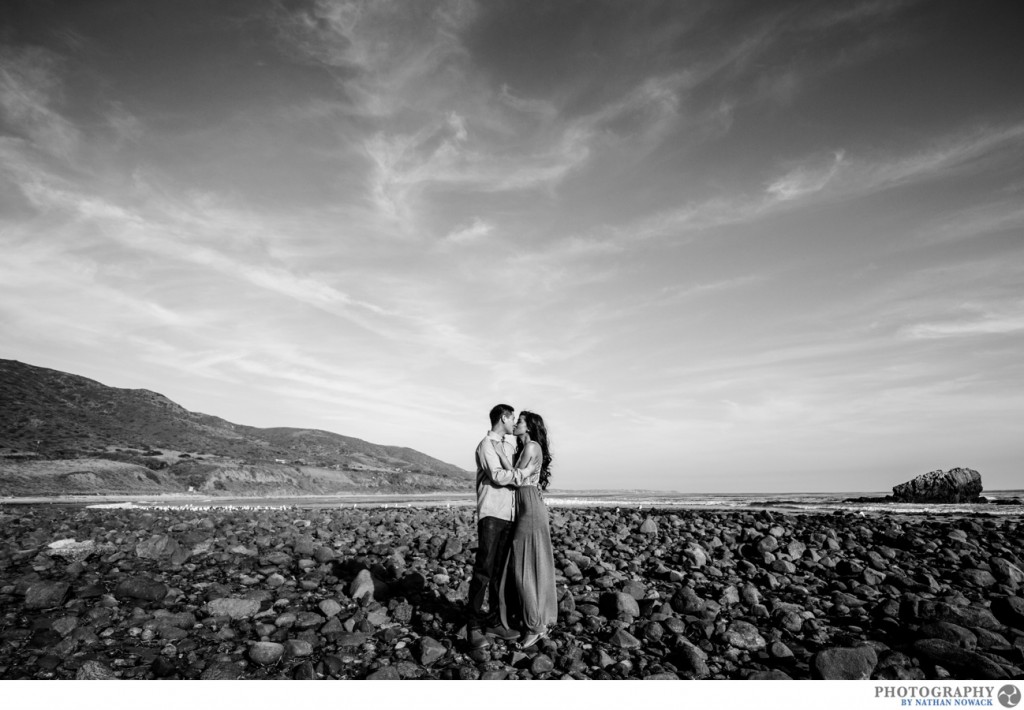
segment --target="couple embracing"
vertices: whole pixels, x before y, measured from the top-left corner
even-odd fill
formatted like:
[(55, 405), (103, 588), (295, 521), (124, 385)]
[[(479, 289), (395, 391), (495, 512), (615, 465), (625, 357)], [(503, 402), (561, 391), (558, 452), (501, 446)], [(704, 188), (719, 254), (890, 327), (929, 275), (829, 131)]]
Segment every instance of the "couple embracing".
[[(549, 626), (556, 621), (557, 611), (554, 564), (547, 509), (540, 495), (549, 483), (551, 458), (544, 420), (534, 412), (522, 411), (517, 419), (511, 405), (499, 404), (490, 411), (491, 429), (476, 449), (478, 546), (469, 593), (468, 640), (473, 649), (490, 645), (489, 635), (509, 641), (519, 639), (520, 648), (528, 648), (547, 635)], [(506, 438), (513, 434), (518, 442), (517, 446)]]

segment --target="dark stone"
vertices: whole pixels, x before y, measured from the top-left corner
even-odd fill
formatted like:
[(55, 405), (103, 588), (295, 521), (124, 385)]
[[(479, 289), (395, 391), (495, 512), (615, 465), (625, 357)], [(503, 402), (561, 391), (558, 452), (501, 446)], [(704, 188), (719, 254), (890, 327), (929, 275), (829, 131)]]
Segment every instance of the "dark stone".
[(368, 680), (400, 680), (401, 677), (397, 668), (389, 665), (390, 666), (385, 666), (370, 674), (365, 678)]
[(992, 600), (992, 604), (991, 609), (994, 616), (1000, 621), (1017, 629), (1024, 631), (1024, 598), (1013, 596), (1008, 597), (998, 597)]
[(977, 635), (962, 626), (948, 622), (938, 621), (925, 624), (920, 627), (918, 634), (922, 639), (931, 638), (949, 641), (969, 651), (975, 650), (977, 646)]
[(435, 662), (447, 654), (447, 648), (433, 637), (425, 636), (419, 640), (418, 647), (420, 663), (426, 666)]
[(97, 661), (86, 661), (78, 670), (75, 677), (76, 680), (112, 680), (117, 678), (116, 674), (104, 663)]
[(530, 670), (535, 676), (541, 674), (550, 672), (554, 669), (555, 665), (551, 658), (544, 654), (538, 654), (532, 661), (530, 665)]
[(175, 660), (162, 655), (154, 659), (150, 668), (156, 678), (165, 678), (174, 675), (177, 671), (177, 666)]
[(619, 648), (630, 649), (639, 648), (643, 645), (639, 640), (623, 629), (618, 629), (614, 631), (609, 639), (609, 644)]
[(67, 597), (71, 586), (65, 582), (56, 582), (42, 581), (32, 584), (25, 592), (25, 607), (29, 609), (43, 609), (61, 606)]
[(118, 584), (113, 595), (119, 598), (124, 599), (128, 598), (156, 602), (162, 601), (167, 595), (169, 588), (164, 584), (149, 578), (140, 576), (127, 579)]
[(772, 670), (768, 670), (755, 672), (748, 676), (747, 679), (752, 680), (792, 680), (792, 678), (781, 670), (774, 669)]
[(732, 647), (750, 651), (757, 651), (766, 648), (766, 642), (759, 632), (756, 626), (744, 621), (739, 620), (731, 622), (723, 635), (723, 641)]
[(318, 679), (318, 675), (312, 662), (308, 661), (304, 661), (295, 667), (292, 672), (292, 678), (296, 680), (314, 680)]
[(905, 483), (899, 484), (893, 487), (893, 500), (899, 502), (930, 503), (965, 503), (976, 502), (983, 488), (980, 474), (975, 470), (964, 468), (954, 468), (944, 472), (939, 470), (923, 474)]
[(850, 648), (839, 647), (824, 649), (813, 656), (811, 663), (815, 677), (828, 680), (866, 680), (870, 677), (878, 661), (876, 651), (868, 645)]
[(915, 654), (933, 664), (941, 666), (958, 678), (969, 679), (977, 679), (998, 680), (1010, 678), (1008, 674), (1000, 665), (979, 653), (963, 649), (954, 643), (940, 639), (924, 639), (916, 641), (913, 645), (913, 650)]

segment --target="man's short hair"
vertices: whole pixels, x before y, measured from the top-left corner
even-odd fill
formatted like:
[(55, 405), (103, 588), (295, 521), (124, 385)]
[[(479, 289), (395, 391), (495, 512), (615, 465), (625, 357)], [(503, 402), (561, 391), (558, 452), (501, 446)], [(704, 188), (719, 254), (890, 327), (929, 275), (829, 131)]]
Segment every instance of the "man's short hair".
[(506, 404), (498, 404), (492, 408), (489, 415), (492, 428), (500, 421), (503, 416), (514, 413), (514, 408)]

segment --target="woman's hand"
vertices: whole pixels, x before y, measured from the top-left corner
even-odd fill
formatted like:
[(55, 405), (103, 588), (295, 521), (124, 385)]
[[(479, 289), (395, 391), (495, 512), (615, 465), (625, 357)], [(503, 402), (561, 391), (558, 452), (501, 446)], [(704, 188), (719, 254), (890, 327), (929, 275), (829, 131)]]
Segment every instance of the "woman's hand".
[(503, 445), (495, 443), (493, 445), (501, 463), (502, 468), (506, 470), (511, 470), (514, 468), (511, 462), (505, 454)]

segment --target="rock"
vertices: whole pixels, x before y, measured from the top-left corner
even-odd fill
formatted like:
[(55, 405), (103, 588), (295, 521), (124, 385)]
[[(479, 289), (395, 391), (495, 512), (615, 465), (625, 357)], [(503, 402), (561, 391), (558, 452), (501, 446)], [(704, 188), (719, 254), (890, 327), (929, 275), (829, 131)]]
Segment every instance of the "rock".
[(1024, 571), (1017, 565), (1003, 558), (996, 557), (991, 559), (990, 563), (997, 577), (1002, 581), (1016, 587), (1024, 584)]
[(909, 481), (893, 487), (893, 500), (900, 502), (929, 503), (963, 503), (976, 502), (983, 488), (980, 474), (975, 470), (964, 468), (954, 468), (945, 472), (938, 470), (923, 474)]
[(641, 641), (639, 640), (624, 629), (617, 629), (608, 640), (610, 644), (619, 648), (630, 649), (640, 648), (642, 645)]
[(169, 589), (165, 584), (144, 576), (138, 576), (124, 580), (115, 587), (114, 597), (125, 599), (136, 599), (155, 602), (161, 601), (167, 596)]
[(914, 653), (924, 659), (949, 671), (959, 678), (972, 679), (1000, 680), (1009, 678), (1008, 673), (997, 663), (979, 653), (963, 649), (952, 642), (940, 639), (923, 639), (914, 642), (913, 649)]
[(207, 603), (206, 608), (208, 613), (213, 616), (227, 616), (233, 619), (240, 619), (252, 617), (260, 610), (260, 602), (253, 599), (231, 598), (219, 598), (211, 601)]
[(683, 638), (679, 645), (670, 656), (670, 660), (681, 673), (694, 678), (706, 678), (710, 676), (711, 672), (707, 664), (707, 655), (703, 650)]
[(179, 543), (167, 535), (155, 535), (147, 540), (141, 541), (135, 546), (135, 553), (139, 558), (157, 560), (166, 557), (170, 557), (179, 550)]
[(997, 579), (989, 571), (978, 569), (966, 569), (961, 571), (961, 577), (969, 584), (973, 586), (985, 588), (993, 586), (997, 583)]
[(113, 680), (118, 678), (113, 670), (106, 665), (98, 661), (94, 661), (90, 660), (83, 663), (76, 673), (75, 680)]
[(618, 592), (607, 593), (602, 595), (600, 607), (605, 616), (612, 619), (625, 617), (634, 618), (640, 616), (640, 612), (639, 605), (636, 599), (628, 593)]
[(200, 680), (237, 680), (243, 678), (243, 672), (236, 664), (228, 662), (215, 662), (205, 669), (200, 676)]
[[(621, 592), (630, 596), (638, 602), (646, 598), (647, 590), (644, 584), (638, 581), (631, 580), (626, 582), (622, 585)], [(631, 616), (639, 616), (639, 611)]]
[(65, 582), (55, 582), (43, 581), (31, 585), (25, 592), (25, 607), (29, 609), (43, 609), (61, 606), (67, 597), (71, 586)]
[(312, 655), (314, 651), (312, 644), (306, 640), (298, 639), (289, 639), (284, 645), (286, 654), (290, 657), (298, 658)]
[(321, 564), (329, 562), (335, 559), (336, 557), (335, 551), (331, 548), (326, 546), (321, 546), (316, 548), (313, 554), (314, 559)]
[(535, 676), (554, 670), (555, 665), (552, 659), (548, 656), (542, 653), (535, 656), (530, 665), (530, 671)]
[(918, 633), (921, 638), (934, 638), (949, 641), (967, 650), (973, 651), (977, 648), (978, 636), (962, 626), (948, 622), (938, 621), (928, 623), (921, 626)]
[(157, 678), (167, 678), (177, 672), (177, 665), (173, 659), (163, 655), (156, 658), (151, 665), (150, 669)]
[(94, 540), (88, 540), (79, 542), (73, 538), (59, 540), (52, 542), (48, 545), (48, 554), (52, 556), (57, 556), (69, 561), (83, 561), (93, 554), (96, 550), (96, 546)]
[(994, 615), (997, 619), (1007, 625), (1015, 628), (1024, 631), (1024, 598), (1013, 596), (1009, 597), (997, 597), (993, 599), (991, 608)]
[(878, 661), (877, 655), (874, 649), (869, 646), (841, 647), (824, 649), (813, 656), (811, 663), (816, 678), (828, 680), (864, 680), (869, 679)]
[(699, 597), (693, 589), (689, 586), (680, 588), (670, 600), (671, 607), (677, 612), (681, 614), (698, 614), (704, 611), (707, 605), (706, 601)]
[(374, 597), (375, 588), (374, 581), (371, 573), (367, 568), (359, 572), (350, 584), (349, 591), (349, 595), (353, 600), (358, 600), (366, 596)]
[(319, 677), (315, 667), (311, 661), (305, 661), (295, 666), (292, 672), (292, 679), (297, 680), (315, 680)]
[(50, 626), (52, 630), (64, 637), (68, 636), (78, 625), (78, 617), (70, 616), (55, 619)]
[(325, 599), (319, 603), (318, 607), (326, 618), (331, 618), (338, 615), (342, 611), (343, 607), (336, 601), (332, 599)]
[(683, 551), (683, 554), (687, 559), (692, 567), (698, 569), (702, 568), (708, 564), (708, 557), (703, 547), (696, 543), (690, 542)]
[(679, 680), (679, 676), (674, 673), (666, 671), (650, 674), (643, 677), (643, 680)]
[(774, 669), (773, 670), (759, 671), (752, 674), (747, 677), (748, 680), (792, 680), (791, 677), (782, 671)]
[(401, 678), (398, 670), (395, 666), (388, 665), (366, 676), (366, 680), (400, 680)]
[(353, 632), (349, 633), (344, 633), (335, 637), (334, 641), (340, 648), (351, 647), (356, 647), (360, 646), (366, 642), (368, 637), (365, 633), (359, 632)]
[(461, 538), (453, 536), (451, 536), (446, 539), (441, 552), (441, 559), (448, 560), (462, 554), (464, 547)]
[(280, 660), (284, 653), (285, 648), (282, 644), (274, 642), (261, 642), (254, 642), (249, 650), (248, 655), (251, 660), (259, 665), (270, 665)]
[(757, 651), (765, 648), (767, 644), (766, 640), (761, 636), (756, 626), (745, 621), (737, 620), (729, 624), (723, 636), (723, 640), (732, 647), (750, 651)]
[(645, 535), (656, 536), (659, 530), (657, 522), (650, 516), (647, 516), (640, 526), (639, 531), (640, 534)]

